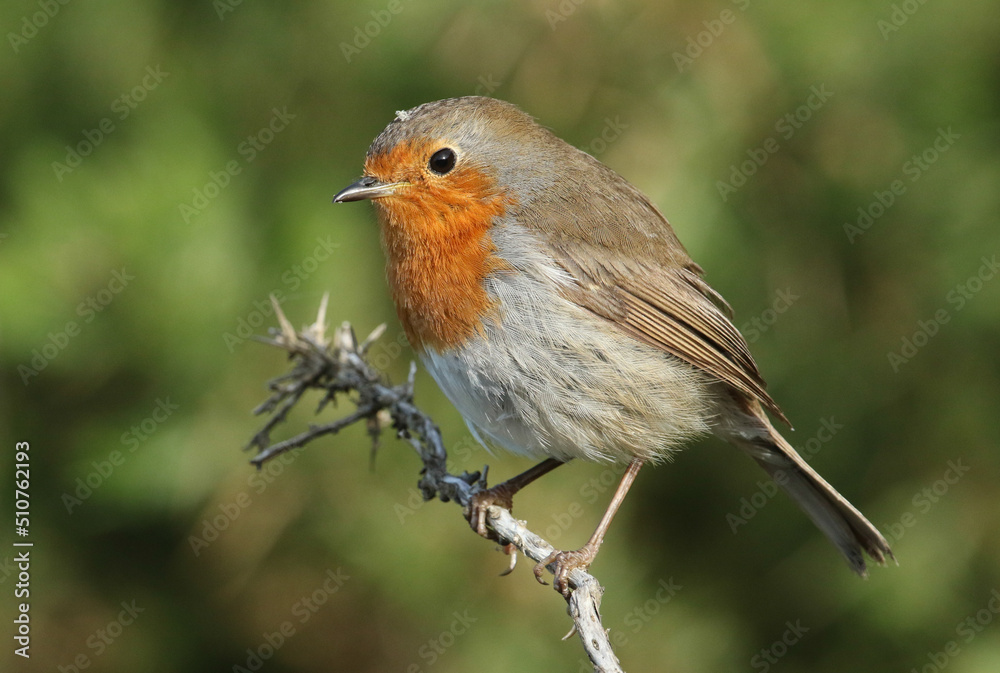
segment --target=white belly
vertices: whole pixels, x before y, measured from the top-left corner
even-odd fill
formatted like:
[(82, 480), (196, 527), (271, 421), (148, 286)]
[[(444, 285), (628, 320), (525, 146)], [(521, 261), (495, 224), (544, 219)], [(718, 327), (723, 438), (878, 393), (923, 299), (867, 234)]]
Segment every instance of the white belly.
[(501, 274), (486, 280), (487, 291), (499, 301), (503, 324), (490, 320), (485, 325), (486, 339), (477, 336), (459, 348), (442, 354), (430, 350), (422, 356), (424, 364), (479, 438), (508, 450), (530, 456), (624, 462), (636, 457), (654, 461), (666, 457), (683, 442), (710, 429), (715, 402), (711, 394), (712, 380), (685, 362), (621, 333), (610, 323), (555, 294), (562, 273), (536, 252), (529, 264), (531, 273)]

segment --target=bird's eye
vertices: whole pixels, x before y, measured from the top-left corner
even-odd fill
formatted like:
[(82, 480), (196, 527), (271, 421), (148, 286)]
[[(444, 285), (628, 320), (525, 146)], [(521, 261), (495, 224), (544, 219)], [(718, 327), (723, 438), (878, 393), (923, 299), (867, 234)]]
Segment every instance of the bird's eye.
[(454, 168), (457, 158), (455, 152), (449, 148), (443, 148), (434, 153), (429, 160), (429, 168), (434, 172), (440, 175), (446, 174)]

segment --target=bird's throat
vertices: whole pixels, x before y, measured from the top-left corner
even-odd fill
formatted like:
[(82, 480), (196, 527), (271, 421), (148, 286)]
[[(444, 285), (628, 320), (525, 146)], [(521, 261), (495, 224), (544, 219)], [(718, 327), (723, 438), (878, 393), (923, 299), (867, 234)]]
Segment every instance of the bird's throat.
[(387, 259), (387, 277), (398, 315), (412, 345), (419, 350), (430, 348), (442, 352), (459, 346), (471, 338), (484, 334), (483, 321), (498, 308), (484, 288), (484, 280), (490, 274), (504, 269), (506, 265), (496, 254), (489, 232), (492, 221), (504, 211), (503, 201), (498, 197), (458, 207), (435, 208), (416, 199), (383, 199), (377, 202), (383, 246)]

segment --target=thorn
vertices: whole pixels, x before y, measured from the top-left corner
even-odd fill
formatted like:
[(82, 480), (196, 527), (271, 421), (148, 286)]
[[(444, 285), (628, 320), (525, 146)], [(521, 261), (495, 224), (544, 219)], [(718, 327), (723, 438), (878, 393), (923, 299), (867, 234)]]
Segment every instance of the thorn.
[(280, 324), (282, 334), (288, 342), (289, 344), (294, 343), (296, 336), (296, 331), (285, 315), (275, 295), (271, 294), (270, 297), (271, 303), (275, 310), (276, 316)]
[(562, 641), (565, 641), (572, 637), (573, 635), (577, 633), (577, 630), (575, 622), (574, 624), (568, 633), (561, 638)]
[(411, 401), (413, 397), (415, 386), (415, 378), (417, 370), (417, 366), (415, 362), (411, 361), (406, 383), (404, 385), (405, 394)]
[(316, 324), (318, 328), (319, 335), (322, 339), (324, 335), (326, 323), (326, 316), (329, 298), (329, 292), (325, 292), (322, 298), (317, 316)]
[(379, 325), (369, 334), (358, 348), (359, 354), (363, 355), (367, 352), (371, 345), (383, 335), (387, 329), (386, 322)]
[(348, 354), (356, 352), (357, 346), (356, 336), (350, 323), (345, 321), (335, 332), (333, 345), (336, 352), (337, 358), (342, 364), (347, 362), (348, 358)]

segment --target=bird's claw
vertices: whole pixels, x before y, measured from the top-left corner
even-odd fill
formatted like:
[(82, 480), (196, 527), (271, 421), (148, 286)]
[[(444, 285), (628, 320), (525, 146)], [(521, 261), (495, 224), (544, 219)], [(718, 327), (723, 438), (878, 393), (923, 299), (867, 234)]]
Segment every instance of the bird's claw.
[(509, 511), (512, 511), (512, 494), (505, 484), (500, 484), (491, 488), (475, 493), (466, 509), (465, 514), (473, 530), (482, 537), (500, 542), (495, 533), (486, 527), (486, 517), (489, 506), (496, 505), (503, 507)]
[(554, 578), (553, 583), (556, 590), (565, 597), (568, 598), (571, 592), (569, 586), (569, 574), (576, 569), (587, 570), (596, 556), (596, 549), (586, 545), (577, 550), (563, 551), (556, 550), (534, 566), (533, 571), (537, 581), (542, 584), (548, 584), (543, 578), (547, 566), (554, 564), (553, 574)]
[(499, 576), (507, 576), (515, 569), (517, 562), (517, 548), (513, 543), (509, 543), (502, 546), (503, 552), (508, 555), (510, 559), (508, 568), (501, 572)]
[(473, 495), (465, 513), (470, 525), (475, 532), (483, 537), (500, 543), (502, 551), (510, 557), (509, 567), (499, 574), (504, 577), (513, 571), (517, 562), (517, 548), (514, 544), (501, 541), (495, 532), (486, 526), (486, 518), (489, 507), (495, 505), (503, 507), (510, 511), (512, 507), (512, 492), (504, 483), (492, 488), (480, 491)]
[(504, 554), (509, 556), (509, 566), (499, 574), (504, 577), (514, 571), (517, 563), (517, 548), (515, 544), (509, 542), (505, 543), (500, 540), (495, 532), (486, 526), (486, 515), (489, 507), (495, 504), (505, 507), (509, 511), (512, 506), (512, 499), (510, 495), (502, 490), (487, 489), (474, 495), (465, 513), (472, 529), (481, 536), (499, 543)]

